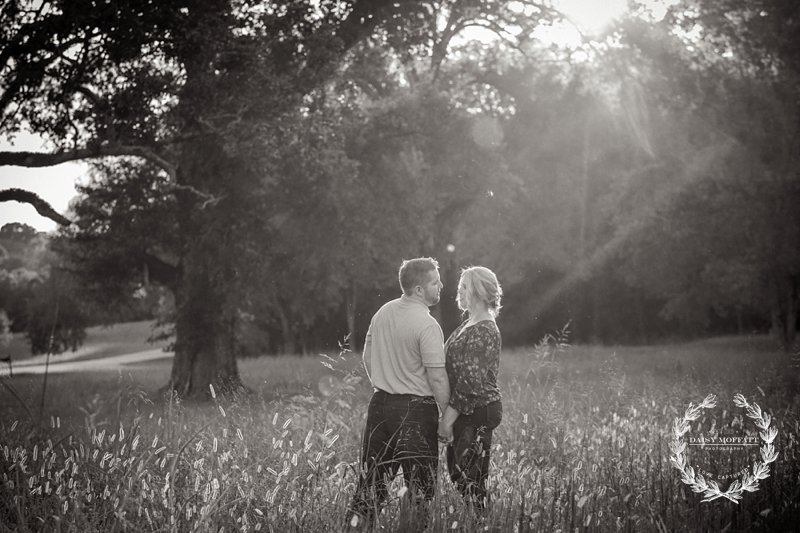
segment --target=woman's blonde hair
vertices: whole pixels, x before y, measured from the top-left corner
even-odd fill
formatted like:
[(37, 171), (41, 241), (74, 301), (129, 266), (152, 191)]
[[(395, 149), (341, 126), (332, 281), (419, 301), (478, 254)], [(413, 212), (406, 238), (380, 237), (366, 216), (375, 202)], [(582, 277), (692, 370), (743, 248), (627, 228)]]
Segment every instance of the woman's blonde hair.
[(463, 281), (465, 285), (465, 302), (459, 302), (459, 307), (462, 311), (466, 311), (470, 304), (474, 301), (482, 301), (486, 303), (488, 309), (493, 316), (498, 316), (501, 308), (502, 289), (495, 274), (488, 268), (480, 266), (472, 266), (462, 270), (459, 282)]

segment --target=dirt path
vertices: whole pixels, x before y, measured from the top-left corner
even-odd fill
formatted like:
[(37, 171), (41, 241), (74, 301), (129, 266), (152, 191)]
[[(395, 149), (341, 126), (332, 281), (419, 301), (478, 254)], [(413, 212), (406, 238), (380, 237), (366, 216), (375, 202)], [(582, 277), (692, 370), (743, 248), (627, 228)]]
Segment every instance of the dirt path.
[[(161, 348), (95, 359), (58, 362), (59, 356), (52, 356), (48, 373), (62, 373), (105, 370), (118, 370), (126, 365), (155, 360), (172, 358), (174, 354), (170, 352), (164, 352)], [(30, 364), (22, 362), (13, 365), (13, 375), (34, 374), (41, 374), (45, 372), (46, 365), (38, 362)], [(9, 372), (8, 364), (0, 364), (0, 376), (7, 376)]]

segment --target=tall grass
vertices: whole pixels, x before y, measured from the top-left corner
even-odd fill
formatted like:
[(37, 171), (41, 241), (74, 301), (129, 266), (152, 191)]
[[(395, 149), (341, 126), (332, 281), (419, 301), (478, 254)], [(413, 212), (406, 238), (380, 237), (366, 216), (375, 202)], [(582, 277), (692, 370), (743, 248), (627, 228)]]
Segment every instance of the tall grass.
[[(797, 383), (789, 359), (760, 339), (733, 339), (684, 345), (638, 348), (570, 347), (557, 335), (529, 349), (503, 353), (504, 421), (495, 432), (490, 479), (493, 503), (487, 516), (475, 517), (441, 473), (428, 527), (429, 531), (771, 531), (795, 529), (799, 522), (798, 409)], [(191, 404), (153, 394), (158, 383), (84, 376), (50, 378), (57, 398), (42, 421), (36, 409), (23, 407), (35, 395), (34, 378), (3, 379), (0, 430), (0, 531), (341, 531), (345, 525), (345, 509), (354, 490), (360, 438), (370, 390), (355, 353), (329, 357), (249, 361), (250, 376), (260, 367), (265, 383), (249, 396), (215, 397), (210, 404)], [(722, 398), (740, 392), (773, 414), (780, 456), (758, 491), (746, 494), (738, 506), (728, 501), (702, 502), (680, 479), (669, 461), (669, 439), (673, 419), (682, 415), (688, 403), (714, 393)], [(404, 510), (399, 478), (377, 525), (387, 531), (415, 531), (419, 527)], [(80, 395), (74, 383), (94, 380), (106, 389)], [(279, 383), (268, 379), (270, 370), (279, 376)]]

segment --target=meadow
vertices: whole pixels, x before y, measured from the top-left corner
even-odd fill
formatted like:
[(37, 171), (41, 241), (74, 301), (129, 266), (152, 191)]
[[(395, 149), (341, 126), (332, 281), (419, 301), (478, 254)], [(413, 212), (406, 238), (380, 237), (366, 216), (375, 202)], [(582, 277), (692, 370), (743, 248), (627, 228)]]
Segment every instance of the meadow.
[[(75, 351), (69, 350), (63, 353), (51, 356), (51, 362), (82, 360), (126, 354), (149, 350), (166, 345), (166, 341), (154, 344), (148, 342), (148, 338), (154, 333), (154, 323), (150, 321), (139, 321), (113, 324), (105, 326), (95, 326), (87, 328), (83, 344)], [(46, 359), (46, 355), (40, 354), (35, 356), (31, 354), (30, 347), (24, 333), (14, 333), (7, 346), (0, 348), (0, 355), (10, 357), (13, 362), (25, 364), (44, 363)]]
[[(711, 339), (688, 343), (638, 347), (569, 346), (564, 338), (547, 338), (533, 348), (504, 350), (501, 375), (505, 418), (495, 433), (490, 481), (493, 503), (487, 516), (475, 516), (454, 491), (443, 468), (427, 531), (632, 531), (791, 531), (800, 525), (800, 469), (797, 462), (800, 403), (796, 362), (764, 336)], [(216, 396), (208, 403), (189, 403), (158, 393), (169, 373), (169, 361), (132, 366), (126, 372), (50, 375), (46, 402), (41, 403), (41, 375), (0, 379), (0, 531), (342, 531), (346, 524), (345, 510), (354, 488), (360, 437), (370, 391), (357, 354), (344, 351), (312, 357), (266, 357), (240, 361), (240, 371), (250, 392), (232, 397)], [(770, 414), (777, 457), (755, 491), (745, 492), (737, 504), (723, 497), (705, 502), (684, 483), (670, 460), (674, 421), (712, 392), (724, 403), (738, 392)], [(399, 478), (377, 525), (380, 531), (420, 531), (404, 508)]]

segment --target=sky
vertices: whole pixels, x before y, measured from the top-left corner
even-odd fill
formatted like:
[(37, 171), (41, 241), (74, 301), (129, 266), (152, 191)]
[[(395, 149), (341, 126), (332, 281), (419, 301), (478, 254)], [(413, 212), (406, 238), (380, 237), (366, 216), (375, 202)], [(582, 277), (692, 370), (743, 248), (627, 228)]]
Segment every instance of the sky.
[[(71, 199), (77, 195), (75, 184), (86, 177), (88, 168), (86, 164), (75, 162), (57, 166), (31, 169), (19, 167), (0, 166), (0, 189), (13, 188), (22, 188), (36, 193), (60, 213), (65, 213)], [(571, 24), (543, 27), (538, 30), (536, 37), (543, 41), (549, 41), (562, 46), (575, 47), (581, 43), (581, 36), (576, 30), (576, 26), (588, 34), (601, 31), (606, 25), (625, 11), (627, 0), (556, 0), (554, 4), (570, 18)], [(20, 222), (31, 226), (40, 231), (55, 231), (57, 223), (38, 214), (32, 206), (15, 202), (1, 202), (0, 207), (0, 226), (10, 222)], [(0, 151), (43, 151), (42, 142), (35, 136), (28, 134), (19, 134), (11, 141), (6, 138), (0, 138)], [(651, 10), (652, 16), (657, 19), (663, 16), (663, 11), (676, 0), (651, 0), (645, 3)]]
[[(57, 212), (64, 214), (71, 199), (77, 195), (75, 184), (86, 176), (88, 169), (87, 165), (79, 163), (65, 163), (57, 166), (38, 168), (26, 168), (14, 166), (0, 166), (0, 189), (19, 188), (31, 191), (50, 203)], [(57, 228), (57, 223), (38, 214), (31, 205), (12, 201), (0, 203), (0, 227), (11, 222), (20, 222), (33, 227), (39, 231), (51, 232)], [(0, 151), (45, 151), (41, 141), (38, 137), (28, 134), (18, 134), (11, 143), (7, 138), (0, 139)]]

